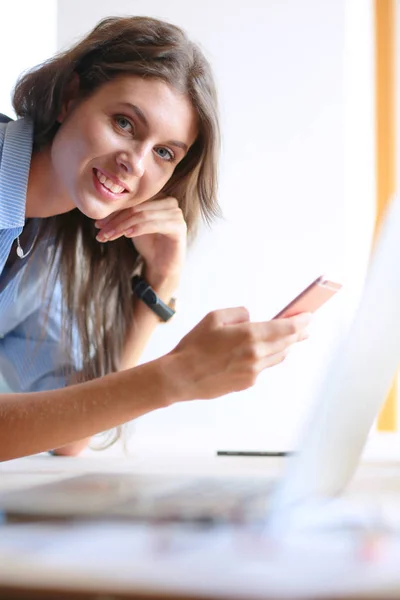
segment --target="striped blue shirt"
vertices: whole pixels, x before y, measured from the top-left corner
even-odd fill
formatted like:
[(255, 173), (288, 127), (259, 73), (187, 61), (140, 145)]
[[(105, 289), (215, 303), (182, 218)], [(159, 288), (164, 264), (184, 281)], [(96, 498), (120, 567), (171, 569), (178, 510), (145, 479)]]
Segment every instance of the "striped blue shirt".
[(1, 288), (0, 297), (0, 373), (11, 390), (18, 392), (47, 390), (65, 386), (64, 372), (68, 362), (61, 348), (61, 288), (57, 284), (48, 310), (48, 298), (43, 296), (44, 283), (47, 273), (46, 265), (49, 241), (40, 241), (29, 259), (24, 259), (12, 275), (13, 271), (7, 272), (6, 262), (13, 244), (24, 228), (25, 223), (26, 195), (32, 150), (33, 126), (29, 119), (20, 119), (7, 123), (0, 123), (0, 284)]

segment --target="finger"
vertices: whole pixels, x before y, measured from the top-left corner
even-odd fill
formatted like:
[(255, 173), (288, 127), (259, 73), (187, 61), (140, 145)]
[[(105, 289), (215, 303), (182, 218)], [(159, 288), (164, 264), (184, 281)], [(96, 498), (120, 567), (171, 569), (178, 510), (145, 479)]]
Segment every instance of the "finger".
[(138, 223), (146, 220), (165, 219), (176, 219), (184, 222), (183, 214), (181, 210), (175, 207), (176, 208), (154, 211), (143, 211), (140, 213), (129, 211), (124, 211), (117, 215), (110, 221), (100, 228), (103, 233), (109, 238), (115, 233), (119, 233)]
[(278, 353), (266, 356), (258, 361), (255, 368), (259, 373), (265, 369), (270, 367), (275, 366), (283, 362), (288, 356), (289, 352), (289, 348), (287, 348)]
[(106, 235), (101, 231), (96, 237), (96, 239), (101, 242), (106, 242), (113, 241), (121, 237), (131, 238), (131, 239), (150, 234), (159, 234), (168, 236), (172, 238), (176, 237), (177, 238), (186, 237), (186, 229), (181, 222), (173, 221), (168, 221), (164, 220), (159, 220), (141, 223), (137, 224), (126, 231), (123, 231)]
[(297, 342), (301, 342), (309, 339), (310, 336), (308, 330), (306, 329), (301, 332), (301, 333), (298, 337)]
[(95, 238), (99, 241), (112, 241), (122, 236), (131, 238), (151, 233), (172, 234), (178, 233), (180, 234), (186, 234), (186, 225), (183, 219), (178, 215), (170, 215), (167, 219), (167, 215), (155, 213), (146, 217), (137, 216), (126, 221), (118, 225), (113, 225), (112, 228), (108, 228), (99, 232)]
[(126, 212), (127, 210), (128, 209), (124, 209), (122, 210), (116, 211), (112, 213), (106, 217), (102, 219), (96, 220), (94, 223), (95, 227), (99, 229), (103, 228), (107, 225), (109, 224), (120, 215)]
[(303, 331), (300, 336), (294, 335), (280, 339), (272, 343), (259, 343), (251, 350), (252, 359), (256, 361), (256, 369), (258, 368), (263, 369), (267, 367), (272, 366), (281, 362), (286, 358), (290, 351), (292, 345), (305, 340), (309, 337), (307, 332)]
[(272, 342), (261, 342), (242, 345), (243, 356), (252, 362), (257, 362), (267, 357), (282, 353), (300, 340), (298, 336), (292, 335), (294, 336), (288, 336), (284, 338), (279, 338)]
[(176, 220), (184, 223), (183, 212), (178, 208), (173, 209), (154, 211), (148, 211), (140, 213), (134, 213), (133, 215), (127, 216), (122, 215), (115, 219), (112, 223), (108, 225), (102, 230), (105, 234), (109, 234), (111, 230), (116, 233), (119, 233), (123, 231), (127, 231), (130, 227), (134, 226), (142, 222), (160, 220)]
[(179, 203), (177, 199), (172, 197), (168, 197), (158, 200), (149, 200), (139, 204), (134, 207), (134, 212), (138, 213), (149, 210), (166, 210), (170, 209), (179, 208)]
[(219, 309), (211, 312), (202, 320), (212, 326), (218, 327), (223, 326), (234, 325), (248, 322), (250, 318), (249, 312), (247, 308), (243, 307), (231, 307), (233, 308)]
[(140, 223), (132, 227), (128, 230), (124, 232), (123, 236), (130, 238), (135, 238), (143, 235), (156, 234), (166, 235), (172, 237), (180, 238), (184, 236), (186, 239), (186, 228), (182, 223), (175, 220), (168, 221), (163, 219), (163, 220), (148, 221), (146, 222)]
[(274, 353), (297, 343), (305, 340), (309, 338), (309, 334), (307, 329), (304, 329), (299, 332), (291, 335), (278, 338), (269, 342), (266, 342), (269, 346), (271, 350), (271, 353)]
[(144, 211), (151, 210), (164, 210), (176, 208), (179, 208), (179, 204), (177, 199), (172, 197), (168, 197), (160, 200), (147, 200), (133, 207), (114, 212), (106, 217), (95, 221), (95, 226), (101, 229), (113, 222), (120, 216), (137, 214)]
[(299, 325), (300, 327), (309, 325), (313, 317), (313, 314), (309, 312), (303, 312), (301, 313), (295, 315), (295, 316), (283, 318), (281, 319), (275, 319), (278, 321), (287, 321), (287, 322), (295, 324), (295, 326)]
[(126, 210), (119, 211), (111, 215), (100, 225), (100, 221), (96, 221), (95, 226), (100, 229), (104, 232), (109, 231), (113, 231), (116, 227), (125, 222), (135, 217), (135, 212), (131, 209), (124, 209)]
[(282, 319), (276, 319), (266, 322), (258, 322), (249, 324), (250, 332), (255, 341), (272, 340), (292, 335), (301, 336), (310, 323), (312, 315), (308, 313), (303, 313), (293, 317)]

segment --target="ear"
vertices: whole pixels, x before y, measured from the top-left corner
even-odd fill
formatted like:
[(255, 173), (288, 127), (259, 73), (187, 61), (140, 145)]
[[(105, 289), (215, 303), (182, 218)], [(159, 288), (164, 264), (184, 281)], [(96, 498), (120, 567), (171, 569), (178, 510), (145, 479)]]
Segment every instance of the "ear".
[(58, 116), (57, 120), (60, 124), (64, 121), (66, 117), (71, 111), (77, 100), (78, 100), (80, 83), (79, 76), (78, 74), (74, 72), (71, 77), (71, 78), (64, 91), (64, 95), (61, 110)]

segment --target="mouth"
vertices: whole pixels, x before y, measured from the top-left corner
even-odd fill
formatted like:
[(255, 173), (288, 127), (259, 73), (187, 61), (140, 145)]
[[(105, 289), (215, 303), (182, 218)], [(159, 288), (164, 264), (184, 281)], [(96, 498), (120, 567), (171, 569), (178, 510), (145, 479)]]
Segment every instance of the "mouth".
[(99, 169), (93, 168), (93, 179), (96, 190), (104, 197), (108, 199), (117, 200), (123, 198), (125, 194), (130, 191), (122, 185), (122, 182), (117, 181), (106, 176), (104, 172), (100, 171)]

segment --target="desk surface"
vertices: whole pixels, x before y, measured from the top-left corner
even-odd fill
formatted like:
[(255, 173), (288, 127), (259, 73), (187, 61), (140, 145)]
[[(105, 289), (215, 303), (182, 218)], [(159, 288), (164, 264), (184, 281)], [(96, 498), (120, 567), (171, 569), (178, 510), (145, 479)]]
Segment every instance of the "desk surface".
[[(381, 536), (334, 530), (294, 535), (284, 542), (268, 539), (258, 531), (229, 526), (208, 528), (109, 521), (105, 522), (4, 524), (0, 526), (0, 597), (21, 598), (99, 598), (198, 599), (216, 599), (307, 598), (400, 597), (400, 534), (391, 532)], [(71, 458), (38, 456), (0, 464), (0, 491), (14, 490), (87, 472), (182, 473), (276, 476), (281, 472), (284, 461), (280, 459), (201, 456), (150, 456), (135, 459)], [(351, 492), (368, 496), (378, 493), (400, 508), (400, 462), (361, 464), (350, 488)]]

